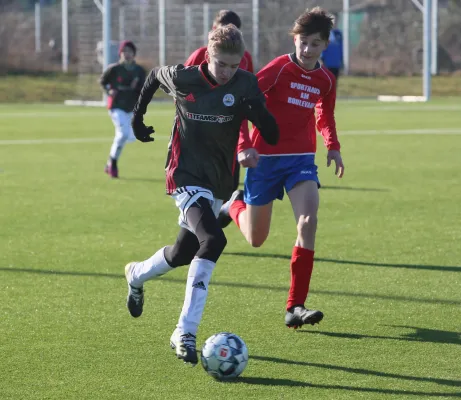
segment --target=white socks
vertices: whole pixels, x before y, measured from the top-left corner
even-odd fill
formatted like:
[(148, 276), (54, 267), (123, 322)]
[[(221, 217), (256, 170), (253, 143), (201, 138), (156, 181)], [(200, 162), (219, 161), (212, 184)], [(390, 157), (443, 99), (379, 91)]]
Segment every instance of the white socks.
[(208, 287), (211, 276), (216, 263), (209, 260), (198, 258), (194, 258), (189, 268), (184, 303), (180, 317), (177, 326), (181, 334), (188, 333), (195, 335), (202, 316), (206, 301), (208, 292)]
[(164, 254), (165, 246), (159, 250), (151, 257), (145, 261), (136, 263), (134, 267), (132, 268), (128, 277), (129, 283), (134, 287), (142, 287), (144, 282), (148, 280), (153, 279), (166, 273), (174, 269), (175, 268), (170, 267), (165, 258)]
[[(180, 334), (187, 333), (191, 333), (195, 336), (202, 317), (208, 293), (208, 287), (211, 276), (216, 263), (209, 260), (198, 258), (194, 258), (190, 264), (187, 281), (184, 302), (180, 317), (177, 326)], [(153, 279), (166, 273), (174, 269), (167, 262), (164, 255), (165, 246), (159, 250), (150, 258), (142, 262), (136, 263), (133, 268), (129, 271), (128, 280), (133, 287), (141, 288), (147, 280)]]

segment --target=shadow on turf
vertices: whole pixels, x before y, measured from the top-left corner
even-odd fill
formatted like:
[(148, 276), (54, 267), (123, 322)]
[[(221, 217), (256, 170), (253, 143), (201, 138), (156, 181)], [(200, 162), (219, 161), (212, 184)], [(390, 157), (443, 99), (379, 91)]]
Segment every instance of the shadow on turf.
[(336, 186), (326, 186), (322, 185), (320, 189), (335, 190), (339, 190), (356, 191), (360, 191), (379, 192), (386, 192), (390, 191), (389, 189), (379, 188), (360, 188), (356, 187)]
[(121, 177), (117, 179), (124, 182), (141, 182), (160, 183), (165, 183), (165, 178), (129, 178)]
[[(404, 395), (420, 396), (441, 397), (457, 397), (461, 396), (461, 392), (451, 393), (434, 392), (412, 391), (407, 390), (385, 389), (362, 387), (358, 387), (338, 385), (317, 384), (286, 379), (265, 378), (259, 377), (242, 377), (235, 381), (237, 384), (238, 382), (255, 385), (279, 386), (294, 387), (299, 387), (323, 389), (334, 390), (343, 390), (359, 392)], [(269, 359), (266, 361), (273, 361), (273, 359)]]
[(447, 344), (454, 344), (461, 345), (461, 334), (457, 332), (443, 331), (409, 326), (391, 325), (385, 325), (392, 327), (410, 329), (414, 330), (414, 332), (404, 334), (400, 336), (391, 336), (369, 335), (350, 333), (320, 331), (298, 330), (296, 332), (316, 334), (333, 337), (359, 340), (360, 339), (381, 339), (394, 340), (418, 342), (440, 343)]
[[(318, 290), (313, 290), (310, 292), (322, 295), (354, 297), (398, 301), (402, 301), (443, 305), (461, 305), (461, 301), (457, 300), (438, 299), (428, 298), (422, 298), (399, 296), (382, 295), (375, 293), (345, 292), (341, 291)], [(52, 275), (93, 277), (100, 278), (125, 279), (124, 274), (71, 271), (48, 270), (25, 268), (0, 268), (0, 271), (16, 273), (26, 273)], [(279, 286), (259, 284), (254, 284), (239, 282), (226, 282), (214, 281), (211, 283), (215, 286), (233, 287), (236, 288), (279, 291), (288, 292), (288, 286)], [(185, 285), (184, 279), (161, 277), (157, 280)]]
[[(360, 261), (348, 260), (341, 260), (325, 258), (315, 258), (315, 262), (327, 262), (339, 264), (358, 265), (377, 267), (386, 267), (393, 268), (412, 269), (427, 270), (451, 272), (461, 272), (461, 266), (442, 266), (432, 265), (410, 264), (401, 264), (381, 263)], [(291, 255), (273, 254), (268, 253), (236, 252), (225, 252), (224, 255), (229, 255), (249, 257), (271, 258), (291, 260)]]

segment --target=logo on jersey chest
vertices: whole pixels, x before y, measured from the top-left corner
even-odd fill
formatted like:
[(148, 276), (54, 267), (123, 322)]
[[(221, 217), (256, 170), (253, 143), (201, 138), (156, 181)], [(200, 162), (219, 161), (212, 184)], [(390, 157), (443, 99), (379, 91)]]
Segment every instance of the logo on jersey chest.
[(235, 101), (235, 99), (233, 95), (231, 94), (225, 94), (223, 98), (223, 104), (228, 107), (230, 107), (234, 105)]
[(189, 112), (186, 112), (186, 117), (189, 119), (196, 121), (204, 122), (219, 123), (224, 123), (229, 122), (233, 120), (233, 115), (226, 116), (220, 115), (211, 115), (197, 114)]

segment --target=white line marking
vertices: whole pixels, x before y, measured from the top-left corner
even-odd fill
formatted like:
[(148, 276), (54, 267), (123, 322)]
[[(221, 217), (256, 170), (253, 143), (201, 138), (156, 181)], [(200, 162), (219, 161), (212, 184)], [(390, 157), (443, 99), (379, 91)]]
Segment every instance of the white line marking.
[[(346, 135), (461, 135), (461, 129), (451, 128), (445, 129), (418, 129), (396, 130), (359, 130), (339, 131), (339, 137)], [(105, 143), (114, 141), (112, 137), (108, 137), (104, 138), (100, 137), (98, 138), (58, 138), (36, 139), (10, 140), (0, 140), (0, 145), (15, 145), (48, 144), (66, 144), (89, 143)], [(153, 137), (157, 140), (167, 140), (171, 137), (164, 135), (156, 135)]]
[(392, 130), (388, 129), (378, 130), (358, 130), (342, 131), (338, 131), (338, 136), (347, 135), (409, 135), (439, 135), (443, 134), (450, 135), (456, 135), (461, 134), (461, 128), (443, 128), (437, 129), (431, 128), (429, 129), (400, 129)]
[[(87, 112), (83, 111), (67, 112), (42, 112), (38, 111), (36, 112), (0, 112), (0, 118), (61, 118), (73, 117), (71, 118), (80, 117), (95, 117), (99, 118), (101, 117), (108, 118), (108, 112)], [(171, 111), (159, 111), (149, 111), (149, 115), (158, 116), (170, 116), (174, 115), (175, 111), (173, 108)]]

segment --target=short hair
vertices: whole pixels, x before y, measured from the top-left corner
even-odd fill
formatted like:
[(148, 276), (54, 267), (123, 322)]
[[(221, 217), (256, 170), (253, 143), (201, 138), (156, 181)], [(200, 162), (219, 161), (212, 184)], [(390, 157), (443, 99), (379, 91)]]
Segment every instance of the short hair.
[(297, 18), (290, 33), (293, 36), (299, 34), (303, 36), (313, 35), (311, 34), (319, 33), (322, 40), (328, 40), (334, 25), (334, 16), (320, 7), (316, 7), (311, 10), (307, 9)]
[(229, 10), (220, 10), (216, 15), (214, 20), (213, 23), (213, 27), (216, 28), (220, 26), (222, 26), (232, 24), (236, 26), (239, 30), (241, 27), (241, 20), (237, 13), (233, 11)]
[(245, 49), (245, 45), (242, 33), (237, 27), (232, 24), (221, 26), (209, 32), (208, 39), (208, 43), (207, 48), (208, 54), (212, 56), (218, 53), (222, 53), (235, 54), (243, 56)]

